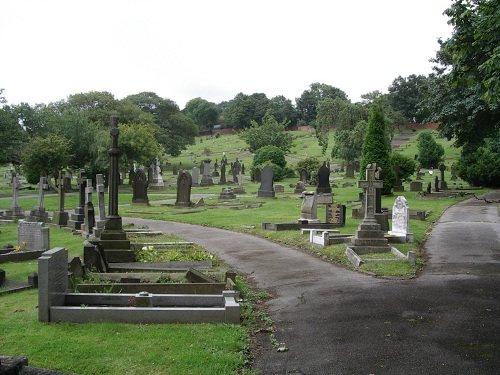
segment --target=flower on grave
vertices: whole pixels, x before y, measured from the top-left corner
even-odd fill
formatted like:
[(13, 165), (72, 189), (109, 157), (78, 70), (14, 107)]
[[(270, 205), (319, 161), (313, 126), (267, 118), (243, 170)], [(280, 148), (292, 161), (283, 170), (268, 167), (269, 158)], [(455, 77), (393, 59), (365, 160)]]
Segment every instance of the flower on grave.
[(26, 248), (27, 242), (22, 240), (21, 245), (16, 246), (15, 251), (24, 251), (28, 250)]

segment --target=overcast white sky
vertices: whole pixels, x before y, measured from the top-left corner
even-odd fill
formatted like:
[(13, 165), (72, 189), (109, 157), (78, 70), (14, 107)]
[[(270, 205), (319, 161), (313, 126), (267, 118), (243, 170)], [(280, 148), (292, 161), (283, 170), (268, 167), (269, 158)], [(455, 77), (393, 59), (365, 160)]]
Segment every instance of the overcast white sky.
[(144, 91), (150, 91), (176, 102), (182, 109), (188, 100), (198, 97), (217, 103), (230, 100), (238, 93), (265, 93), (269, 99), (281, 94), (293, 101), (314, 82), (325, 83), (344, 90), (353, 102), (359, 101), (362, 94), (377, 90), (384, 92), (396, 77), (431, 73), (430, 60), (438, 48), (437, 37), (448, 38), (452, 30), (442, 12), (451, 5), (451, 0), (246, 0), (141, 0), (2, 0), (0, 7), (0, 87), (9, 104), (54, 102), (80, 92), (109, 91), (118, 99)]

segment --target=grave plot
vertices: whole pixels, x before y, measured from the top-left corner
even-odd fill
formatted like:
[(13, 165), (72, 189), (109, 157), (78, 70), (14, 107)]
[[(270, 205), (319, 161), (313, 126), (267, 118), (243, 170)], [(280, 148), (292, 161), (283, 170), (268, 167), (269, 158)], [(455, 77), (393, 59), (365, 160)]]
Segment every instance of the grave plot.
[[(39, 259), (39, 320), (46, 322), (62, 321), (75, 322), (105, 322), (152, 323), (187, 323), (210, 322), (240, 323), (240, 307), (237, 301), (237, 292), (233, 290), (224, 290), (219, 294), (175, 294), (153, 293), (147, 291), (147, 285), (143, 284), (144, 290), (137, 293), (69, 293), (67, 267), (68, 261), (66, 248), (55, 248), (46, 252)], [(194, 277), (205, 278), (194, 270), (190, 270)]]

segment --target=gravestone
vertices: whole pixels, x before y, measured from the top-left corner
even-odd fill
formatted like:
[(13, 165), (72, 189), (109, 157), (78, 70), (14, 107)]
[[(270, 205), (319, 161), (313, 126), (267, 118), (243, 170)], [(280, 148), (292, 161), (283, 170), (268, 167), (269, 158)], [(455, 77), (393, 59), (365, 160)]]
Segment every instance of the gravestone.
[(233, 181), (234, 183), (238, 183), (238, 176), (241, 171), (241, 165), (237, 157), (236, 160), (233, 165), (232, 168)]
[(267, 198), (275, 198), (275, 192), (273, 186), (274, 172), (271, 166), (267, 165), (267, 166), (263, 168), (260, 174), (261, 184), (258, 191), (258, 197)]
[(226, 163), (224, 163), (224, 159), (221, 163), (221, 174), (219, 182), (219, 184), (225, 184), (227, 183), (226, 178)]
[(134, 167), (132, 167), (129, 172), (129, 185), (132, 185), (135, 177), (135, 171)]
[(242, 183), (243, 183), (242, 173), (241, 169), (238, 178), (238, 185), (237, 187), (233, 189), (234, 194), (245, 194), (246, 192), (243, 187)]
[(334, 202), (326, 205), (326, 223), (335, 224), (340, 226), (344, 226), (345, 225), (346, 213), (346, 206)]
[(355, 160), (354, 164), (355, 168), (355, 172), (358, 173), (360, 172), (360, 162), (359, 160)]
[(223, 188), (220, 194), (218, 199), (221, 200), (227, 200), (236, 199), (236, 196), (232, 188), (228, 187), (227, 188)]
[(421, 192), (423, 187), (423, 185), (421, 181), (414, 181), (410, 182), (410, 191), (413, 192)]
[(432, 191), (432, 186), (431, 182), (429, 182), (426, 189), (426, 191), (429, 195)]
[(301, 214), (298, 220), (299, 223), (303, 222), (314, 223), (319, 223), (319, 219), (317, 217), (317, 193), (314, 191), (303, 191), (303, 200), (301, 208)]
[(68, 213), (64, 211), (65, 190), (64, 181), (65, 177), (63, 172), (60, 170), (58, 181), (58, 210), (53, 212), (52, 223), (56, 225), (62, 226), (66, 226), (68, 222), (69, 217)]
[(452, 164), (451, 167), (451, 175), (450, 180), (452, 181), (456, 181), (457, 179), (456, 173), (456, 169), (454, 164)]
[(132, 186), (133, 191), (132, 202), (133, 205), (142, 205), (149, 206), (148, 194), (148, 190), (149, 182), (144, 171), (144, 168), (141, 166), (135, 174), (134, 179)]
[(305, 183), (301, 180), (302, 181), (298, 181), (295, 187), (294, 192), (296, 194), (300, 194), (304, 191), (306, 190), (305, 185)]
[(23, 219), (26, 217), (24, 212), (18, 203), (18, 191), (21, 185), (17, 176), (13, 171), (12, 181), (11, 183), (13, 196), (12, 205), (9, 210), (5, 211), (3, 219), (10, 220), (14, 220)]
[(50, 243), (50, 237), (49, 228), (45, 227), (43, 222), (30, 222), (23, 220), (19, 220), (18, 225), (18, 246), (23, 247), (27, 250), (48, 250)]
[(255, 168), (254, 171), (254, 182), (256, 183), (260, 183), (261, 181), (261, 169), (259, 168)]
[(324, 162), (322, 166), (319, 168), (318, 173), (318, 183), (316, 191), (318, 193), (331, 193), (332, 191), (329, 181), (330, 171), (328, 167), (326, 166), (326, 162)]
[[(100, 235), (104, 227), (106, 219), (105, 206), (105, 192), (103, 178), (103, 174), (96, 174), (96, 189), (98, 204), (98, 214), (93, 231), (95, 237), (100, 238)], [(135, 178), (135, 171), (134, 176)]]
[(131, 247), (130, 242), (127, 238), (126, 232), (123, 229), (121, 216), (118, 213), (118, 205), (119, 169), (119, 158), (121, 151), (118, 147), (118, 138), (119, 134), (118, 123), (118, 117), (112, 116), (110, 120), (111, 124), (110, 136), (111, 140), (111, 146), (109, 150), (108, 197), (108, 213), (104, 227), (100, 237), (100, 243), (104, 249), (107, 263), (116, 262), (128, 262), (135, 261), (135, 254)]
[(393, 187), (393, 191), (396, 192), (400, 192), (404, 191), (404, 187), (402, 184), (400, 177), (400, 171), (401, 167), (397, 164), (395, 164), (393, 168), (395, 173), (395, 181)]
[(37, 222), (44, 222), (48, 223), (49, 221), (48, 213), (44, 207), (44, 189), (48, 189), (47, 181), (45, 177), (41, 177), (38, 186), (39, 189), (38, 194), (38, 203), (26, 218), (28, 221)]
[(192, 186), (198, 186), (199, 184), (199, 168), (197, 167), (193, 167), (192, 170), (191, 175), (192, 173)]
[(94, 207), (92, 201), (93, 188), (91, 179), (87, 179), (87, 185), (85, 189), (85, 194), (84, 223), (81, 228), (87, 235), (91, 235), (93, 232), (93, 228), (95, 224), (95, 216)]
[(285, 192), (284, 185), (280, 184), (276, 184), (275, 183), (274, 188), (275, 193), (284, 194)]
[(440, 191), (439, 186), (439, 181), (438, 176), (435, 176), (434, 179), (434, 192), (438, 192)]
[(406, 198), (402, 196), (398, 196), (395, 201), (393, 206), (392, 213), (392, 229), (388, 234), (403, 238), (405, 242), (413, 242), (413, 234), (409, 231), (410, 217), (410, 210)]
[(300, 171), (300, 182), (301, 180), (304, 184), (307, 183), (308, 179), (308, 174), (306, 169), (304, 168), (303, 167)]
[(245, 167), (244, 163), (241, 163), (241, 174), (244, 175), (245, 173)]
[(85, 218), (85, 194), (86, 180), (87, 178), (85, 170), (80, 169), (79, 176), (77, 180), (78, 184), (79, 196), (79, 205), (75, 208), (74, 212), (70, 216), (70, 220), (68, 220), (68, 226), (75, 230), (80, 230)]
[(447, 183), (445, 180), (444, 173), (446, 169), (446, 167), (444, 164), (440, 164), (439, 168), (440, 172), (440, 176), (439, 187), (440, 190), (447, 190), (448, 188)]
[(210, 186), (214, 185), (213, 180), (210, 173), (211, 165), (210, 166), (211, 160), (208, 158), (203, 161), (203, 172), (202, 179), (200, 185), (201, 186)]
[(66, 294), (68, 290), (69, 283), (68, 278), (68, 252), (66, 248), (55, 248), (45, 252), (38, 260), (38, 312), (39, 322), (50, 322), (50, 310), (51, 306), (61, 306), (65, 304)]
[(177, 166), (173, 166), (172, 171), (174, 176), (177, 176), (178, 175), (178, 171)]
[(354, 178), (354, 163), (353, 161), (349, 161), (346, 168), (346, 178)]
[(390, 251), (390, 247), (386, 238), (384, 237), (385, 233), (380, 229), (380, 225), (375, 217), (376, 188), (383, 189), (383, 181), (375, 178), (378, 168), (376, 163), (366, 165), (366, 180), (358, 181), (358, 188), (366, 188), (365, 201), (365, 214), (362, 222), (359, 226), (349, 247), (357, 254), (374, 253)]
[(156, 157), (155, 161), (152, 165), (151, 167), (152, 171), (152, 178), (150, 182), (149, 183), (149, 187), (154, 188), (159, 188), (164, 187), (164, 182), (162, 177), (162, 173), (158, 157)]
[(219, 177), (220, 175), (218, 169), (219, 165), (218, 164), (217, 158), (214, 165), (214, 170), (211, 175), (213, 177)]
[(177, 196), (175, 204), (177, 206), (190, 207), (192, 204), (190, 200), (192, 183), (192, 178), (188, 171), (182, 169), (178, 176), (177, 183)]
[(64, 176), (63, 179), (64, 191), (67, 192), (72, 192), (72, 183), (71, 185), (72, 180), (70, 176)]

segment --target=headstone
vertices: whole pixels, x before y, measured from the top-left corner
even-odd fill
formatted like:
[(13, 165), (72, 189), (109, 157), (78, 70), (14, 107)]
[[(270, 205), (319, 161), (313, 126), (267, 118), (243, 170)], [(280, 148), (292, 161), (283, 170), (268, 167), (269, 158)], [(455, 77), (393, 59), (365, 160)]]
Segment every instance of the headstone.
[(63, 179), (64, 191), (67, 192), (72, 192), (72, 186), (71, 182), (72, 180), (70, 176), (64, 176)]
[[(100, 234), (104, 228), (105, 220), (106, 222), (105, 203), (105, 191), (103, 179), (103, 174), (96, 174), (96, 189), (98, 204), (98, 214), (93, 231), (95, 237), (100, 238)], [(135, 177), (135, 171), (133, 176)], [(130, 173), (129, 176), (130, 179)]]
[(112, 116), (110, 120), (111, 124), (110, 136), (111, 140), (111, 146), (108, 152), (110, 157), (109, 163), (108, 184), (108, 216), (107, 214), (105, 225), (100, 237), (100, 243), (104, 249), (107, 262), (129, 262), (135, 260), (135, 254), (130, 245), (130, 240), (128, 240), (122, 225), (122, 219), (119, 213), (118, 208), (119, 166), (119, 158), (121, 151), (118, 146), (118, 138), (119, 134), (118, 123), (118, 117)]
[(426, 192), (429, 194), (432, 192), (432, 185), (430, 181), (427, 186)]
[(175, 205), (178, 206), (188, 207), (192, 205), (190, 200), (191, 196), (192, 178), (188, 171), (182, 169), (178, 176), (177, 183), (177, 197)]
[(393, 206), (392, 213), (392, 229), (388, 234), (404, 238), (404, 242), (413, 242), (413, 234), (411, 234), (409, 229), (410, 219), (410, 210), (406, 198), (403, 196), (398, 196), (395, 201)]
[(198, 186), (199, 184), (199, 168), (197, 167), (193, 167), (192, 170), (191, 175), (192, 173), (192, 186)]
[(221, 175), (220, 177), (219, 184), (225, 184), (227, 183), (226, 178), (226, 163), (222, 162), (221, 163)]
[(245, 172), (245, 167), (244, 163), (241, 163), (241, 174), (243, 174), (244, 176)]
[(232, 166), (232, 170), (233, 180), (234, 183), (238, 183), (238, 176), (241, 171), (241, 165), (237, 157), (236, 160)]
[(210, 172), (211, 166), (211, 160), (208, 158), (203, 161), (203, 174), (200, 186), (210, 186), (214, 185)]
[(354, 164), (355, 168), (355, 172), (358, 173), (360, 172), (360, 162), (359, 160), (355, 160)]
[(280, 184), (276, 184), (275, 183), (274, 188), (275, 193), (283, 194), (285, 193), (284, 186), (285, 185)]
[(302, 194), (302, 192), (306, 190), (305, 185), (305, 183), (301, 180), (302, 181), (298, 181), (295, 187), (294, 193), (297, 194)]
[(85, 218), (85, 194), (86, 180), (87, 178), (85, 170), (80, 169), (79, 176), (77, 180), (78, 184), (79, 196), (79, 205), (75, 209), (73, 214), (72, 212), (68, 221), (68, 226), (75, 230), (80, 230)]
[(155, 161), (152, 165), (152, 179), (149, 183), (149, 187), (154, 188), (159, 188), (164, 187), (164, 181), (163, 181), (161, 169), (158, 156), (155, 160)]
[(421, 192), (423, 187), (423, 185), (421, 181), (414, 181), (410, 182), (410, 191), (413, 192)]
[(220, 194), (219, 195), (219, 200), (227, 200), (236, 199), (236, 196), (232, 188), (228, 187), (227, 188), (223, 188)]
[(172, 172), (174, 176), (177, 176), (178, 175), (178, 171), (177, 166), (174, 165), (172, 169)]
[(129, 185), (133, 185), (134, 180), (135, 178), (135, 171), (134, 167), (132, 167), (129, 172)]
[(393, 187), (393, 191), (396, 192), (400, 192), (404, 191), (404, 187), (402, 184), (400, 177), (400, 171), (401, 167), (397, 164), (393, 167), (395, 174), (395, 181)]
[(94, 207), (92, 202), (92, 198), (93, 188), (91, 179), (87, 179), (87, 185), (85, 189), (85, 193), (84, 224), (82, 225), (82, 229), (87, 235), (91, 235), (93, 232), (93, 228), (95, 224), (95, 216)]
[(434, 192), (438, 192), (440, 191), (439, 186), (439, 181), (438, 176), (435, 176), (434, 179)]
[(3, 218), (7, 220), (11, 220), (24, 219), (26, 216), (24, 212), (18, 203), (18, 190), (21, 185), (17, 176), (13, 171), (11, 186), (13, 195), (12, 204), (9, 210), (6, 210)]
[(61, 170), (59, 173), (58, 186), (58, 210), (53, 212), (52, 223), (56, 225), (62, 226), (66, 226), (68, 222), (69, 217), (68, 213), (64, 211), (65, 189), (64, 182), (65, 178), (64, 174)]
[(49, 228), (45, 227), (43, 222), (30, 222), (23, 220), (19, 220), (18, 225), (18, 246), (25, 248), (27, 250), (48, 250), (50, 245)]
[(329, 181), (330, 171), (328, 167), (326, 166), (326, 162), (324, 162), (322, 166), (319, 168), (318, 173), (318, 181), (317, 190), (316, 188), (317, 193), (331, 193), (332, 191)]
[(132, 188), (133, 189), (132, 204), (137, 205), (144, 205), (149, 206), (148, 193), (148, 187), (149, 183), (143, 168), (142, 165), (135, 174), (133, 183)]
[(304, 184), (307, 183), (308, 179), (308, 174), (306, 169), (304, 168), (303, 167), (300, 171), (300, 182), (301, 180)]
[(267, 166), (263, 168), (260, 175), (261, 179), (261, 184), (258, 191), (258, 197), (269, 198), (275, 198), (275, 192), (273, 186), (274, 172), (271, 166), (267, 165)]
[(366, 171), (366, 180), (358, 181), (358, 188), (366, 188), (366, 195), (365, 214), (362, 222), (355, 233), (355, 237), (352, 239), (352, 243), (349, 247), (355, 252), (359, 254), (368, 253), (386, 252), (390, 250), (387, 239), (384, 236), (385, 232), (380, 229), (380, 225), (375, 216), (376, 188), (383, 189), (383, 181), (375, 178), (378, 168), (377, 163), (367, 164)]
[(456, 173), (456, 169), (454, 164), (452, 164), (451, 167), (451, 175), (450, 180), (452, 181), (456, 181), (457, 179)]
[(44, 207), (44, 190), (48, 187), (46, 177), (40, 177), (39, 185), (38, 198), (38, 202), (34, 209), (30, 211), (30, 213), (27, 218), (28, 221), (37, 222), (49, 222), (48, 213)]
[(219, 177), (220, 175), (218, 170), (219, 164), (218, 166), (217, 158), (214, 165), (214, 170), (211, 175), (213, 177)]
[(447, 183), (445, 180), (444, 173), (447, 168), (446, 167), (444, 164), (440, 164), (439, 169), (441, 174), (439, 184), (439, 189), (442, 190), (447, 190), (448, 188)]
[(317, 193), (314, 191), (305, 191), (303, 194), (303, 202), (301, 208), (301, 214), (298, 222), (318, 223), (320, 221), (317, 217)]
[(354, 178), (354, 163), (353, 161), (349, 161), (346, 168), (346, 178)]
[(240, 170), (238, 178), (238, 185), (237, 187), (233, 189), (233, 193), (236, 194), (245, 194), (246, 192), (243, 187), (243, 181), (242, 174), (241, 170)]
[(346, 207), (347, 206), (336, 203), (331, 203), (326, 205), (326, 223), (334, 224), (336, 225), (343, 226), (345, 225), (346, 213)]

